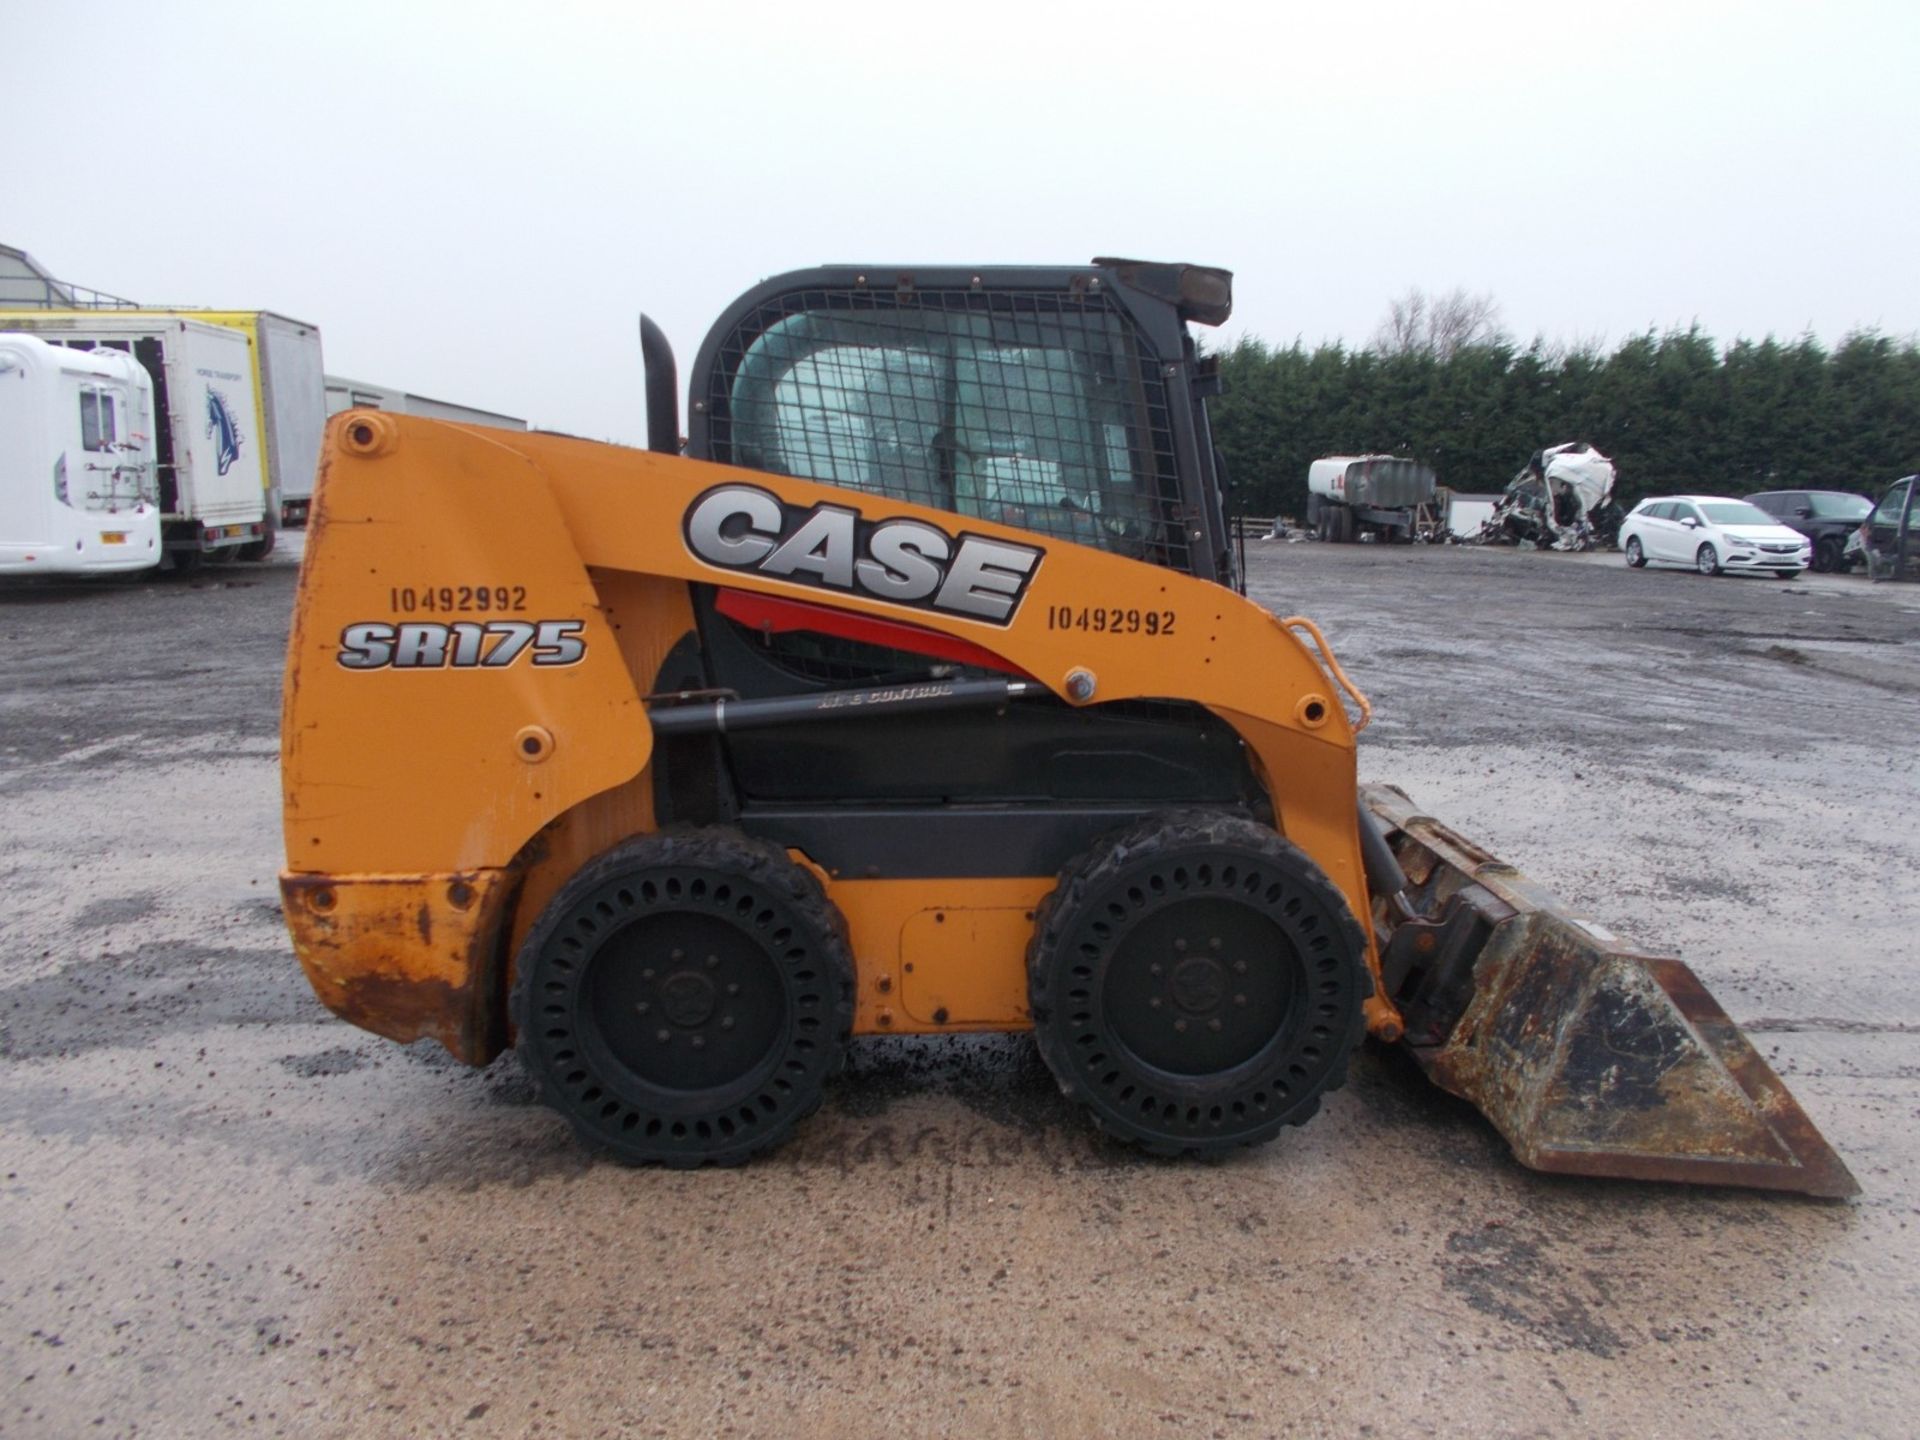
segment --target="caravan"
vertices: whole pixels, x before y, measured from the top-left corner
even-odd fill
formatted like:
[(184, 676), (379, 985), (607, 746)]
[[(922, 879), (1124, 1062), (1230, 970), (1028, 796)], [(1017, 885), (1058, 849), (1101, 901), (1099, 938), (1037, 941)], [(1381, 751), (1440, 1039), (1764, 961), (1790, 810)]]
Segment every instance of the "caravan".
[(123, 351), (59, 347), (31, 335), (0, 332), (0, 576), (97, 574), (156, 567), (161, 558), (153, 389), (145, 369)]

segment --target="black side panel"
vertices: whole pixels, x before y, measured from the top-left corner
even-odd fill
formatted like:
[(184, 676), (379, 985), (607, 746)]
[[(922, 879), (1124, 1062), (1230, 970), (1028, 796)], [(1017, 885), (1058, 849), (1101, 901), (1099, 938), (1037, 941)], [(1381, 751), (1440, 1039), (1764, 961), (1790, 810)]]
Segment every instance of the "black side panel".
[[(1052, 699), (1036, 699), (990, 711), (968, 710), (812, 722), (725, 736), (725, 746), (743, 810), (761, 803), (1011, 803), (1042, 807), (1059, 803), (1101, 802), (1154, 808), (1174, 803), (1249, 804), (1262, 794), (1246, 765), (1237, 733), (1201, 707), (1175, 702), (1143, 702), (1078, 709)], [(705, 646), (707, 684), (749, 698), (975, 672), (917, 655), (810, 634), (758, 635), (714, 612), (712, 588), (695, 586), (695, 608)]]
[[(1270, 810), (1233, 729), (1200, 707), (1171, 701), (1135, 702), (1077, 709), (1051, 698), (1026, 698), (992, 709), (868, 713), (721, 735), (660, 735), (654, 765), (656, 807), (662, 824), (730, 823), (766, 840), (803, 851), (834, 873), (858, 877), (1053, 875), (1104, 834), (1157, 810), (1198, 803), (1270, 820)], [(712, 587), (695, 586), (693, 596), (701, 633), (674, 647), (653, 683), (654, 694), (695, 691), (751, 698), (798, 695), (862, 684), (975, 673), (915, 655), (809, 635), (760, 637), (714, 612)]]

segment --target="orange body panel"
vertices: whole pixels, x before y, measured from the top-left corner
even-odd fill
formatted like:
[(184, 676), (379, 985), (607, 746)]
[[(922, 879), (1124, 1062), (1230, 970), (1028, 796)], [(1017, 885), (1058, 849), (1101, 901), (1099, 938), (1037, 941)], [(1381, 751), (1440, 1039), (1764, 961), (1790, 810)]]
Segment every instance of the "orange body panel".
[[(1372, 915), (1357, 834), (1354, 734), (1333, 682), (1304, 644), (1265, 609), (1215, 584), (1046, 536), (966, 518), (966, 532), (1044, 550), (1011, 623), (1001, 625), (707, 563), (683, 538), (683, 516), (713, 485), (754, 483), (796, 506), (830, 500), (874, 521), (901, 516), (951, 528), (958, 517), (878, 496), (610, 445), (366, 413), (338, 417), (328, 430), (290, 651), (282, 734), (288, 893), (324, 885), (353, 927), (290, 918), (296, 944), (323, 998), (348, 1018), (382, 1033), (464, 1034), (462, 1058), (482, 1058), (492, 1021), (431, 1025), (412, 1012), (399, 1021), (353, 999), (352, 972), (443, 984), (448, 954), (422, 942), (412, 925), (417, 878), (498, 871), (510, 877), (467, 939), (469, 977), (499, 1013), (506, 983), (493, 956), (511, 956), (542, 906), (583, 860), (654, 826), (645, 693), (669, 648), (693, 627), (686, 584), (704, 581), (914, 624), (983, 646), (1065, 697), (1069, 675), (1091, 676), (1094, 702), (1167, 697), (1204, 704), (1236, 729), (1272, 802), (1279, 829), (1325, 871), (1366, 927)], [(858, 972), (857, 1033), (1025, 1027), (1026, 915), (1054, 879), (822, 880), (853, 934)], [(467, 664), (356, 667), (355, 628), (384, 635), (406, 626), (414, 642), (465, 648)], [(1052, 627), (1057, 609), (1149, 606), (1178, 617), (1173, 636)], [(1367, 1010), (1375, 1031), (1392, 1033), (1398, 1016), (1377, 996)], [(502, 652), (532, 633), (506, 664), (474, 663)]]

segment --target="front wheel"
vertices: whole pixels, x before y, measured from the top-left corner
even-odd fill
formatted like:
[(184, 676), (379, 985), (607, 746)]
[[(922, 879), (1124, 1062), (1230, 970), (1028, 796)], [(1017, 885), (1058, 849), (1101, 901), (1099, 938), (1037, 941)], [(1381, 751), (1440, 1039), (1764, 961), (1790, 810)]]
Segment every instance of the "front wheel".
[(1816, 572), (1825, 573), (1843, 572), (1846, 567), (1844, 556), (1844, 542), (1840, 537), (1829, 536), (1820, 541), (1815, 550), (1812, 567)]
[(1349, 1055), (1363, 1034), (1362, 1004), (1370, 990), (1363, 934), (1340, 892), (1310, 858), (1269, 828), (1244, 818), (1204, 810), (1157, 815), (1110, 839), (1067, 868), (1039, 909), (1029, 952), (1029, 995), (1036, 1040), (1063, 1093), (1086, 1108), (1103, 1131), (1162, 1155), (1219, 1151), (1261, 1142), (1315, 1114), (1321, 1094), (1345, 1083)]
[(1624, 550), (1626, 564), (1632, 568), (1640, 568), (1646, 565), (1646, 557), (1639, 537), (1633, 536), (1627, 540)]
[(1798, 578), (1801, 572), (1799, 571), (1776, 571), (1774, 573), (1776, 578), (1782, 580), (1793, 580)]
[(1696, 552), (1695, 565), (1696, 569), (1702, 576), (1712, 576), (1722, 573), (1716, 550), (1711, 543), (1703, 543)]

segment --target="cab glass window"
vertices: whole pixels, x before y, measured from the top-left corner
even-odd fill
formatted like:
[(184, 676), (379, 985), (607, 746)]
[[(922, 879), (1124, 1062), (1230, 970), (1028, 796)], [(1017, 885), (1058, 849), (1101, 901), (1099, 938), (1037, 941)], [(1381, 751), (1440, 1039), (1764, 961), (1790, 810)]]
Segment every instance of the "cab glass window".
[(783, 318), (753, 339), (733, 374), (729, 398), (734, 463), (1010, 524), (1125, 553), (1140, 554), (1175, 537), (1171, 462), (1161, 452), (1131, 333), (1119, 315), (1103, 312), (1030, 313), (934, 309), (804, 312)]

